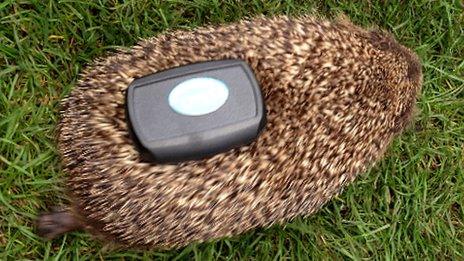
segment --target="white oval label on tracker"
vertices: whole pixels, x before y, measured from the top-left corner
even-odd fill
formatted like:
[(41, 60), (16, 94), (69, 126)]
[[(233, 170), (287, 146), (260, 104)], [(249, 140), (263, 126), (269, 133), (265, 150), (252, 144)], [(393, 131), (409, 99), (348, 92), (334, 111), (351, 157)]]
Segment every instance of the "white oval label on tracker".
[(214, 112), (224, 105), (229, 95), (229, 90), (225, 83), (217, 79), (205, 77), (201, 77), (197, 78), (192, 78), (179, 83), (170, 93), (168, 99), (170, 107), (178, 113), (189, 116), (199, 116)]

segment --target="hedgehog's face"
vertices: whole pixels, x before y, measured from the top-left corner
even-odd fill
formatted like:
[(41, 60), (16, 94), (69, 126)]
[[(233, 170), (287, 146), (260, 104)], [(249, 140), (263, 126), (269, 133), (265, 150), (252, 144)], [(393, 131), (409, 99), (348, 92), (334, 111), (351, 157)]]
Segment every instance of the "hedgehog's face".
[(383, 87), (387, 90), (390, 102), (389, 107), (393, 112), (395, 124), (393, 128), (394, 132), (400, 132), (411, 120), (415, 107), (415, 101), (422, 84), (422, 75), (421, 66), (418, 57), (412, 52), (399, 44), (390, 36), (378, 31), (371, 31), (371, 42), (373, 46), (382, 51), (386, 55), (380, 58), (379, 63), (384, 74), (385, 79)]
[(421, 67), (418, 59), (415, 54), (411, 53), (409, 50), (405, 50), (403, 58), (404, 58), (406, 64), (398, 74), (399, 82), (396, 87), (399, 91), (398, 96), (398, 101), (395, 107), (395, 132), (399, 132), (407, 125), (411, 122), (414, 111), (416, 102), (416, 98), (421, 87), (422, 83), (422, 76)]

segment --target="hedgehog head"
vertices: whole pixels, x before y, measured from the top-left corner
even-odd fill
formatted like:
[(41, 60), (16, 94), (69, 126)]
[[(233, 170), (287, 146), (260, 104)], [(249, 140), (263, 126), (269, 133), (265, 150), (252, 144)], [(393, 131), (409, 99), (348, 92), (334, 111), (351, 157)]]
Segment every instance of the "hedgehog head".
[(396, 42), (394, 38), (387, 33), (377, 30), (372, 30), (369, 35), (370, 43), (377, 49), (381, 51), (380, 54), (375, 56), (378, 60), (376, 65), (379, 65), (374, 72), (380, 76), (376, 88), (381, 91), (385, 95), (379, 95), (378, 98), (385, 98), (384, 104), (392, 111), (394, 119), (392, 128), (395, 133), (399, 133), (411, 122), (415, 109), (415, 101), (422, 85), (422, 72), (420, 62), (416, 54), (405, 47)]

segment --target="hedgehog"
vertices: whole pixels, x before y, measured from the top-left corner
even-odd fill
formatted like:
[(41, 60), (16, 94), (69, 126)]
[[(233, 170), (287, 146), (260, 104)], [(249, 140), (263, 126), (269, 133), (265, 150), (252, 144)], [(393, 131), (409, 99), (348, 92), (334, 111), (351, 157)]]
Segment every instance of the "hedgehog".
[[(416, 54), (396, 41), (389, 33), (377, 28), (364, 29), (352, 23), (345, 17), (330, 19), (303, 16), (291, 17), (282, 15), (273, 17), (253, 17), (232, 23), (166, 32), (145, 40), (130, 48), (97, 60), (84, 71), (75, 87), (62, 103), (57, 142), (67, 180), (70, 205), (39, 215), (37, 223), (38, 234), (49, 239), (73, 230), (84, 229), (99, 239), (129, 248), (173, 249), (190, 244), (239, 235), (253, 229), (287, 222), (298, 216), (307, 216), (314, 213), (384, 155), (389, 145), (411, 122), (416, 110), (416, 100), (422, 84), (421, 65)], [(267, 124), (259, 137), (250, 144), (202, 159), (172, 164), (160, 164), (144, 161), (129, 134), (125, 111), (125, 91), (134, 79), (178, 66), (221, 59), (242, 59), (251, 67), (261, 88), (267, 112)]]

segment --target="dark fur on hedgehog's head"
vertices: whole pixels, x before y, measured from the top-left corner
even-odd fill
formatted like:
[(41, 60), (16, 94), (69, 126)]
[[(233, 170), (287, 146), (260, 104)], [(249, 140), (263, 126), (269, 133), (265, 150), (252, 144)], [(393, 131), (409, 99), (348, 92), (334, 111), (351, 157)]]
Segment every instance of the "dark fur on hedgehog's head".
[[(283, 16), (272, 18), (262, 17), (230, 24), (168, 33), (143, 41), (128, 51), (116, 54), (98, 62), (84, 73), (78, 85), (64, 102), (59, 131), (59, 147), (68, 177), (68, 185), (73, 203), (69, 211), (42, 215), (39, 219), (39, 227), (45, 236), (52, 237), (77, 227), (73, 223), (78, 223), (87, 230), (124, 245), (163, 248), (179, 247), (191, 243), (239, 234), (254, 228), (288, 220), (299, 215), (308, 215), (315, 212), (383, 155), (393, 138), (402, 131), (411, 120), (422, 79), (420, 64), (414, 53), (399, 44), (390, 36), (378, 30), (367, 31), (344, 20), (335, 21), (319, 20), (310, 17), (292, 18)], [(203, 160), (167, 166), (142, 162), (129, 137), (125, 118), (124, 93), (128, 85), (136, 78), (167, 69), (192, 63), (220, 59), (243, 59), (250, 65), (261, 87), (267, 109), (267, 125), (258, 139), (250, 145)]]
[(396, 120), (393, 127), (396, 132), (400, 132), (410, 122), (415, 110), (414, 103), (416, 96), (422, 85), (422, 74), (421, 65), (417, 55), (406, 48), (397, 43), (393, 37), (387, 33), (379, 30), (373, 30), (369, 32), (371, 44), (385, 53), (384, 57), (380, 55), (376, 57), (382, 65), (380, 72), (384, 75), (378, 78), (386, 80), (379, 82), (379, 88), (384, 88), (389, 91), (387, 93), (401, 97), (403, 99), (394, 99), (392, 100), (403, 101), (388, 105), (394, 108)]

